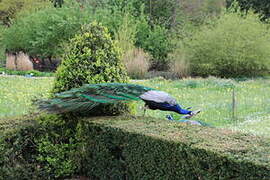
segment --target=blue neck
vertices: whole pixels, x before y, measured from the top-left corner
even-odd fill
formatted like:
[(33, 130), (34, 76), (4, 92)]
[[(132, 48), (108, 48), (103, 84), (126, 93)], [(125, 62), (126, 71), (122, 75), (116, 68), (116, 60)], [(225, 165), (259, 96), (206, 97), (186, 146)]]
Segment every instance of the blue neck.
[(180, 114), (190, 114), (191, 112), (191, 111), (184, 109), (182, 109), (178, 104), (174, 106), (175, 108), (175, 112), (179, 113)]

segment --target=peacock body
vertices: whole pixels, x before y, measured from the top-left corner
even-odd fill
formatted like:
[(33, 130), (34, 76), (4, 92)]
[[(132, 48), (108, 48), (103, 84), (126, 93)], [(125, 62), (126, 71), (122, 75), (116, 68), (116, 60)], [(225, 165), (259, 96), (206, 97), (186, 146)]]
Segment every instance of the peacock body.
[(144, 101), (146, 106), (150, 109), (155, 110), (172, 111), (181, 114), (190, 114), (193, 112), (185, 109), (182, 109), (175, 99), (165, 92), (156, 90), (152, 88), (134, 84), (120, 83), (103, 83), (99, 84), (86, 84), (81, 87), (72, 89), (67, 91), (56, 94), (54, 98), (39, 101), (38, 104), (39, 109), (49, 111), (47, 112), (56, 113), (90, 111), (95, 107), (101, 104), (109, 104), (121, 102), (125, 102), (135, 100), (135, 101), (142, 100)]

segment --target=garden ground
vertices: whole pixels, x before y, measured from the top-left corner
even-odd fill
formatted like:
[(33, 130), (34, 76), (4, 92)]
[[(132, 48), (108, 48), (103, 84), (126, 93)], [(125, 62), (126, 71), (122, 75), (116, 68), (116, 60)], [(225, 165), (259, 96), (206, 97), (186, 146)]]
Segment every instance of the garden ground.
[[(201, 109), (202, 113), (192, 119), (208, 123), (216, 127), (233, 129), (264, 136), (270, 137), (270, 94), (268, 93), (270, 89), (270, 79), (250, 79), (243, 81), (239, 81), (228, 79), (222, 79), (211, 77), (206, 79), (197, 78), (172, 81), (159, 78), (148, 80), (132, 81), (130, 82), (143, 85), (167, 92), (177, 99), (178, 102), (184, 107), (192, 107), (192, 109)], [(4, 88), (0, 88), (0, 123), (8, 123), (9, 119), (23, 115), (25, 115), (30, 111), (34, 112), (34, 108), (31, 105), (31, 99), (43, 97), (47, 97), (53, 84), (53, 77), (41, 78), (29, 78), (17, 76), (0, 76), (0, 86)], [(169, 114), (173, 115), (175, 119), (180, 119), (180, 116), (175, 114), (161, 111), (154, 111), (148, 110), (145, 115), (166, 120), (165, 116)], [(136, 115), (142, 115), (143, 102), (138, 102)], [(235, 92), (235, 108), (233, 109), (233, 88)]]

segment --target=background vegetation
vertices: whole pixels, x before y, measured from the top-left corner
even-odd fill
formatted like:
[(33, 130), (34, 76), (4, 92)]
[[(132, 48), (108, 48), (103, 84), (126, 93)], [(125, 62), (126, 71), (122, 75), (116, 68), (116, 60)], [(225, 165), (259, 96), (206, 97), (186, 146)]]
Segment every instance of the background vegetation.
[(80, 28), (82, 24), (86, 22), (87, 14), (80, 13), (80, 8), (76, 6), (68, 7), (70, 6), (57, 9), (53, 7), (49, 7), (30, 14), (26, 16), (22, 16), (16, 19), (12, 26), (3, 33), (3, 42), (8, 52), (17, 52), (21, 51), (26, 52), (30, 55), (36, 57), (46, 58), (51, 57), (55, 57), (59, 58), (63, 51), (63, 43), (70, 39)]
[(193, 34), (190, 38), (186, 38), (182, 47), (186, 53), (185, 57), (190, 63), (190, 70), (193, 75), (204, 76), (208, 76), (210, 75), (222, 77), (250, 77), (266, 75), (269, 73), (270, 65), (270, 44), (268, 39), (270, 39), (268, 26), (261, 22), (259, 20), (254, 14), (249, 13), (243, 18), (241, 13), (238, 14), (229, 12), (224, 14), (216, 20), (212, 20), (211, 24), (203, 25), (199, 31)]
[[(94, 178), (114, 179), (133, 178), (140, 179), (151, 178), (172, 178), (176, 175), (185, 179), (213, 179), (222, 178), (229, 179), (237, 177), (244, 179), (254, 178), (269, 179), (269, 109), (269, 78), (263, 77), (249, 78), (255, 76), (268, 76), (270, 71), (269, 52), (270, 47), (268, 18), (269, 7), (267, 1), (246, 1), (238, 0), (239, 6), (229, 0), (104, 0), (68, 0), (34, 1), (16, 0), (12, 1), (0, 0), (0, 66), (4, 61), (4, 53), (22, 51), (39, 58), (58, 58), (63, 61), (56, 73), (56, 78), (50, 77), (35, 78), (29, 72), (37, 76), (49, 76), (53, 74), (33, 71), (27, 72), (12, 71), (0, 68), (0, 83), (1, 87), (0, 92), (0, 130), (3, 134), (0, 139), (0, 175), (6, 179), (41, 179), (72, 178), (76, 175), (82, 175)], [(84, 119), (76, 114), (54, 115), (38, 112), (32, 104), (32, 99), (51, 97), (56, 93), (80, 86), (85, 83), (116, 82), (128, 82), (127, 72), (130, 77), (143, 79), (147, 77), (161, 75), (170, 78), (180, 78), (192, 76), (242, 77), (237, 79), (205, 78), (188, 78), (176, 81), (157, 78), (146, 80), (133, 80), (132, 83), (140, 84), (171, 93), (184, 108), (202, 109), (201, 114), (192, 119), (210, 124), (214, 128), (196, 127), (177, 122), (181, 116), (162, 111), (146, 111), (146, 117), (141, 117), (143, 102), (133, 105), (117, 106), (118, 110), (132, 107), (136, 116), (93, 117)], [(117, 111), (99, 107), (99, 115), (115, 115)], [(175, 122), (166, 120), (168, 113), (173, 115)], [(25, 75), (25, 77), (7, 76), (5, 74)], [(220, 128), (234, 129), (238, 131), (224, 130)]]
[[(39, 1), (30, 8), (31, 0), (27, 3), (22, 0), (16, 0), (16, 4), (6, 4), (2, 11), (8, 17), (9, 21), (1, 20), (7, 28), (1, 28), (2, 55), (5, 50), (11, 52), (24, 51), (33, 56), (44, 58), (56, 58), (61, 59), (65, 43), (77, 33), (83, 24), (87, 24), (95, 20), (108, 28), (112, 38), (117, 40), (124, 53), (123, 60), (132, 59), (136, 60), (133, 67), (127, 66), (131, 69), (135, 69), (138, 65), (143, 63), (144, 73), (139, 72), (141, 78), (147, 77), (147, 71), (169, 71), (175, 77), (179, 78), (190, 75), (199, 75), (206, 76), (213, 75), (223, 77), (254, 76), (261, 76), (269, 73), (269, 56), (267, 52), (270, 43), (266, 41), (268, 32), (266, 21), (268, 4), (264, 1), (257, 4), (253, 1), (247, 2), (239, 0), (240, 9), (247, 13), (240, 14), (238, 7), (230, 1), (220, 0), (187, 1), (169, 0), (145, 1), (141, 0), (85, 1), (54, 1), (53, 5), (45, 1)], [(134, 52), (141, 52), (137, 48), (142, 49), (144, 54), (139, 62)], [(14, 13), (5, 13), (9, 7), (14, 7)], [(225, 9), (226, 5), (230, 9), (228, 14)], [(260, 23), (258, 15), (265, 21)], [(257, 15), (251, 12), (253, 8)], [(133, 76), (131, 71), (130, 76), (138, 77), (138, 75)], [(231, 43), (228, 39), (234, 39)], [(242, 26), (237, 28), (238, 23)], [(16, 6), (21, 3), (21, 7)]]
[[(270, 10), (269, 12), (270, 6), (270, 2), (267, 0), (248, 0), (250, 1), (242, 0), (236, 0), (235, 2), (237, 2), (241, 8), (241, 10), (247, 12), (251, 10), (253, 10), (261, 16), (261, 19), (265, 21), (266, 20), (270, 17)], [(231, 6), (234, 2), (235, 1), (233, 0), (226, 0), (227, 3), (227, 7)]]
[(13, 1), (5, 0), (1, 0), (0, 5), (0, 20), (3, 24), (8, 26), (12, 25), (12, 21), (20, 16), (24, 16), (25, 14), (34, 12), (50, 6), (50, 5), (49, 1), (45, 0), (11, 0)]

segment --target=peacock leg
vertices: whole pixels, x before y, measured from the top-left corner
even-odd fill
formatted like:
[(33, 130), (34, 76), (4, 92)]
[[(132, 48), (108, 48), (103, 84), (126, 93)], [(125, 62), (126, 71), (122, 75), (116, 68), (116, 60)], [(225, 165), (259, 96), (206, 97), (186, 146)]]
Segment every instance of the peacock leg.
[(143, 109), (144, 109), (143, 117), (144, 117), (146, 113), (146, 109), (149, 107), (145, 104)]

